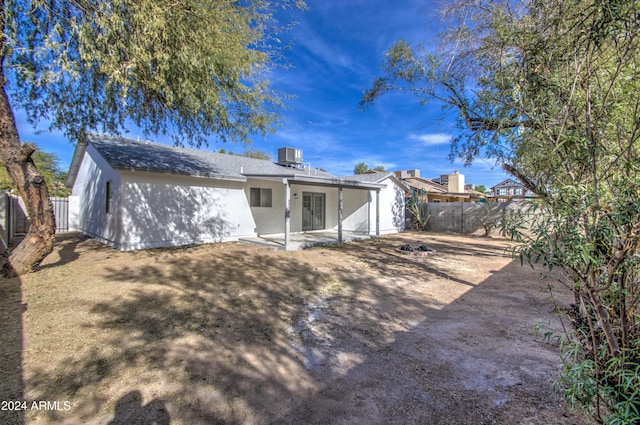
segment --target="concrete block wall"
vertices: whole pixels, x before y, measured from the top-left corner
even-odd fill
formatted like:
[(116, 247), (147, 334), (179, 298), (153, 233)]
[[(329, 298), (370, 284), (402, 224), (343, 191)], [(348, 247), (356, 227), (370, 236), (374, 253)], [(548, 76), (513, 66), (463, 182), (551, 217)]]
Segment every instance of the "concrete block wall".
[[(484, 223), (491, 222), (495, 224), (499, 224), (505, 216), (517, 213), (519, 211), (524, 212), (532, 206), (528, 203), (524, 202), (475, 203), (469, 202), (435, 203), (431, 202), (426, 204), (427, 210), (431, 215), (426, 230), (434, 232), (449, 232), (481, 236), (485, 234)], [(493, 226), (492, 234), (500, 231)]]

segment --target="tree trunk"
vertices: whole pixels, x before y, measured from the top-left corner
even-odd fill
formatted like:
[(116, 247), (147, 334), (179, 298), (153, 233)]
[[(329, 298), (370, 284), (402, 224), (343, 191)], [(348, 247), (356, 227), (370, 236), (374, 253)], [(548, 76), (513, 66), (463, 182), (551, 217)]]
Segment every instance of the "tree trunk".
[[(0, 75), (0, 158), (18, 189), (20, 195), (24, 200), (30, 222), (30, 227), (25, 239), (7, 256), (7, 252), (0, 252), (0, 261), (1, 273), (6, 276), (17, 275), (32, 272), (53, 249), (55, 226), (55, 222), (52, 203), (49, 198), (49, 192), (43, 177), (33, 162), (31, 155), (35, 152), (35, 148), (28, 144), (21, 144), (16, 126), (15, 120), (5, 88), (6, 81), (3, 72)], [(0, 246), (0, 250), (5, 249)]]
[(7, 249), (0, 245), (0, 274), (7, 276), (19, 275), (33, 271), (53, 249), (55, 229), (55, 220), (52, 205), (47, 187), (43, 177), (35, 165), (31, 157), (35, 150), (33, 146), (26, 144), (21, 144), (10, 102), (5, 89), (6, 81), (4, 72), (5, 36), (5, 28), (4, 15), (5, 2), (0, 0), (0, 67), (0, 161), (2, 161), (25, 203), (30, 223), (29, 231), (21, 243), (8, 255)]

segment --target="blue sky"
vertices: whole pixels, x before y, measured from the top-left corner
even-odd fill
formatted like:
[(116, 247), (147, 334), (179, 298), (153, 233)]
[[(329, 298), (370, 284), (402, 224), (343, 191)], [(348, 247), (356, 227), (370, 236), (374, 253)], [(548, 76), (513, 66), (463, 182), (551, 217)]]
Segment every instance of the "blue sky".
[[(470, 167), (448, 161), (449, 143), (456, 133), (451, 116), (444, 116), (440, 105), (436, 103), (419, 106), (410, 95), (392, 94), (384, 96), (365, 112), (358, 111), (359, 101), (363, 92), (380, 73), (384, 52), (398, 39), (404, 39), (413, 44), (420, 42), (433, 43), (439, 28), (437, 0), (306, 0), (310, 8), (307, 12), (287, 12), (297, 25), (290, 34), (294, 39), (294, 44), (287, 56), (292, 68), (275, 70), (270, 78), (275, 88), (296, 96), (286, 102), (290, 109), (284, 113), (285, 121), (275, 134), (254, 139), (253, 148), (271, 153), (277, 159), (277, 149), (284, 146), (302, 149), (305, 161), (336, 175), (350, 175), (357, 163), (363, 161), (371, 167), (382, 165), (389, 171), (419, 168), (423, 177), (430, 178), (460, 170), (468, 183), (490, 187), (507, 178), (501, 169), (490, 162), (479, 159)], [(37, 130), (26, 122), (23, 112), (17, 111), (16, 118), (22, 140), (36, 142), (46, 151), (56, 153), (65, 169), (69, 164), (75, 147), (59, 133), (49, 133), (44, 122)], [(217, 150), (222, 148), (241, 153), (244, 146), (212, 142), (210, 149)], [(132, 127), (127, 137), (144, 137)]]

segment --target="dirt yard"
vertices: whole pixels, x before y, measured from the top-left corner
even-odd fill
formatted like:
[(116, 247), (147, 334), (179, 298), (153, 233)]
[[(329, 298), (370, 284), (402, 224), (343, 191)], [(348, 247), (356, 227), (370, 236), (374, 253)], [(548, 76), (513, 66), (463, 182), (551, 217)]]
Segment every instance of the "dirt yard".
[[(2, 424), (107, 424), (111, 425), (312, 424), (587, 424), (578, 415), (565, 413), (559, 400), (552, 396), (552, 382), (557, 373), (558, 349), (533, 332), (536, 324), (559, 328), (553, 304), (538, 273), (511, 260), (505, 252), (506, 240), (461, 237), (451, 235), (406, 233), (372, 240), (287, 253), (238, 243), (121, 253), (77, 235), (62, 237), (38, 273), (0, 283), (1, 320), (0, 353), (4, 360), (0, 388), (4, 409), (0, 411)], [(402, 244), (426, 245), (438, 251), (436, 255), (422, 256), (395, 251)], [(559, 302), (568, 303), (568, 294), (559, 293)]]

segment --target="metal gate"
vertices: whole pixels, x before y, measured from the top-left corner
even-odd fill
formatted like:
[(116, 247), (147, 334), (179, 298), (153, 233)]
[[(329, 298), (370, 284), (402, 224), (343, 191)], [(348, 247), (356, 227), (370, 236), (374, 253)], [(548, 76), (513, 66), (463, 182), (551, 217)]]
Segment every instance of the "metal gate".
[(61, 233), (69, 231), (69, 199), (66, 197), (50, 197), (53, 204), (56, 226), (56, 233)]
[[(7, 242), (11, 244), (15, 239), (25, 236), (29, 229), (30, 223), (28, 218), (26, 206), (21, 198), (10, 194), (6, 194), (6, 214), (5, 218)], [(69, 231), (69, 199), (66, 197), (50, 197), (53, 206), (56, 225), (56, 233), (63, 233)], [(0, 202), (0, 207), (2, 206), (2, 202)], [(0, 192), (1, 197), (3, 192)]]

